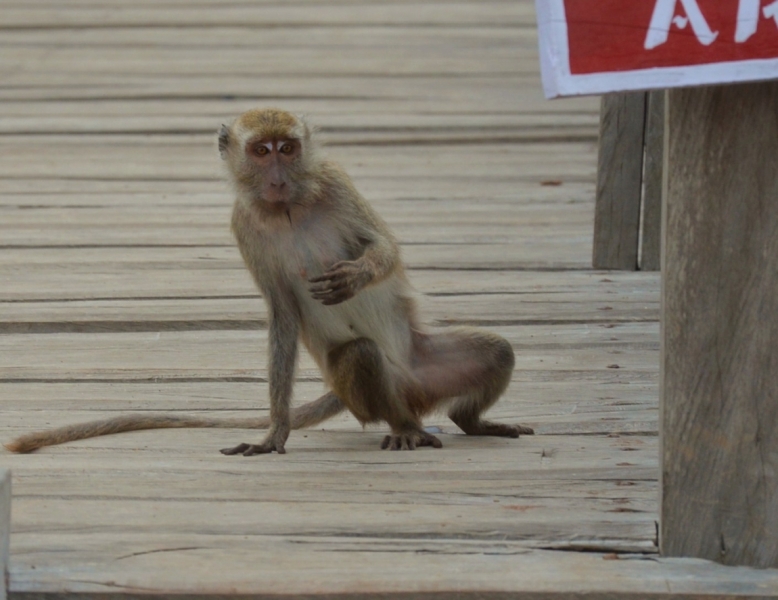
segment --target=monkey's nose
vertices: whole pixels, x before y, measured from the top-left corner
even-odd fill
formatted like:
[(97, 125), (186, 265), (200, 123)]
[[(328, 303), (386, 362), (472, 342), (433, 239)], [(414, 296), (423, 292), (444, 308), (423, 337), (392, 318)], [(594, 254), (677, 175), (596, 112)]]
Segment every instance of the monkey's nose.
[(275, 188), (280, 189), (284, 188), (286, 186), (286, 182), (284, 181), (280, 181), (282, 182), (271, 182), (271, 187)]

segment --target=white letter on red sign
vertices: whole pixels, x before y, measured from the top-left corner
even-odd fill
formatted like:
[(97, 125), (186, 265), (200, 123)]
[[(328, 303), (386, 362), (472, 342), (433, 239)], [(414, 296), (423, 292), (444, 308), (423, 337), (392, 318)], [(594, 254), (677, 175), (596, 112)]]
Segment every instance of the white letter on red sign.
[[(735, 37), (735, 41), (739, 43), (745, 42), (756, 33), (758, 24), (760, 8), (762, 0), (740, 0), (737, 18), (737, 25)], [(763, 8), (763, 13), (765, 18), (773, 18), (778, 26), (778, 0)]]
[[(707, 46), (714, 42), (719, 32), (712, 32), (698, 5), (696, 0), (657, 0), (644, 44), (647, 51), (667, 42), (670, 27), (673, 23), (681, 29), (685, 28), (688, 22), (700, 43)], [(687, 18), (675, 17), (676, 8), (679, 1), (686, 12)]]

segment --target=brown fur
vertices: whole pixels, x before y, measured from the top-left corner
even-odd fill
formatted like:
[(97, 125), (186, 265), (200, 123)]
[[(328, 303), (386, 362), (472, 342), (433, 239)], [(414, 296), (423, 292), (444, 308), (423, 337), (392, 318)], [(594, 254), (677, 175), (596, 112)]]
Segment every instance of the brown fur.
[[(468, 434), (517, 437), (532, 430), (526, 427), (491, 423), (480, 418), (507, 388), (515, 361), (510, 343), (497, 335), (470, 329), (453, 329), (437, 335), (422, 331), (394, 236), (338, 165), (320, 158), (316, 142), (308, 125), (294, 115), (275, 109), (249, 111), (219, 131), (219, 151), (227, 166), (236, 194), (231, 227), (245, 264), (268, 305), (270, 418), (226, 420), (203, 419), (165, 415), (153, 417), (134, 415), (31, 434), (12, 441), (7, 448), (22, 453), (48, 445), (121, 431), (170, 427), (234, 427), (269, 428), (265, 439), (257, 445), (244, 443), (221, 451), (226, 454), (283, 453), (290, 430), (313, 425), (348, 408), (361, 423), (387, 422), (391, 429), (381, 448), (412, 449), (421, 446), (441, 447), (439, 439), (423, 430), (420, 418), (450, 402), (450, 418)], [(325, 381), (334, 390), (314, 402), (290, 411), (299, 340), (321, 368)]]

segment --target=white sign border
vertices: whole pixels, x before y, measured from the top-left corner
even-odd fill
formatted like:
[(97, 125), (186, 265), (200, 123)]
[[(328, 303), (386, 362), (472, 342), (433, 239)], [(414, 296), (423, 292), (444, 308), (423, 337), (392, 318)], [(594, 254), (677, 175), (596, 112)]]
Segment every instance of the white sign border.
[(570, 72), (567, 24), (563, 0), (535, 0), (538, 21), (541, 70), (545, 96), (550, 99), (563, 96), (594, 95), (620, 91), (658, 89), (713, 84), (778, 79), (778, 58), (723, 62), (700, 65), (656, 68), (581, 75), (574, 75)]

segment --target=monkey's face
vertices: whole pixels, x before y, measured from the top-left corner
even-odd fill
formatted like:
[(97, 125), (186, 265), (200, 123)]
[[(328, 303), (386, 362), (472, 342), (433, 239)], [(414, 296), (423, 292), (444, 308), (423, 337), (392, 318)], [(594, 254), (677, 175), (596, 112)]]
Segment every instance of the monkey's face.
[(255, 109), (240, 115), (231, 126), (222, 126), (218, 136), (220, 154), (227, 164), (234, 183), (251, 201), (271, 210), (287, 211), (292, 204), (306, 205), (314, 201), (317, 186), (315, 177), (316, 159), (315, 145), (311, 139), (311, 132), (303, 120), (290, 113), (276, 109)]
[(250, 169), (255, 173), (254, 182), (258, 189), (260, 199), (269, 204), (282, 206), (293, 202), (298, 191), (296, 184), (299, 180), (298, 165), (302, 152), (302, 146), (300, 140), (293, 138), (260, 138), (247, 141), (245, 153)]

